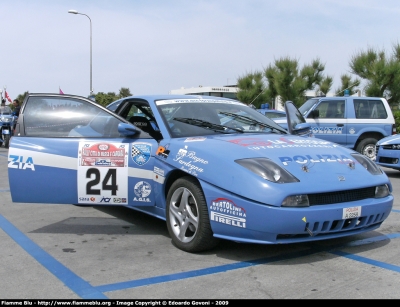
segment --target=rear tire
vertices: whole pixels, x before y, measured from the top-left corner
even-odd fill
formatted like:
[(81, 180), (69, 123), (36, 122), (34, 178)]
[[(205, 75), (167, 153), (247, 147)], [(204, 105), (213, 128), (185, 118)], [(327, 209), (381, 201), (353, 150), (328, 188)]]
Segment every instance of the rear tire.
[(213, 237), (213, 233), (211, 229), (207, 206), (203, 192), (197, 180), (191, 177), (184, 177), (175, 181), (169, 189), (167, 197), (167, 210), (166, 214), (167, 222), (167, 227), (170, 235), (175, 246), (184, 251), (193, 253), (211, 249), (217, 245), (219, 240)]
[(368, 138), (361, 140), (356, 149), (356, 151), (368, 157), (372, 160), (375, 161), (376, 159), (376, 144), (378, 140), (377, 140), (374, 138)]

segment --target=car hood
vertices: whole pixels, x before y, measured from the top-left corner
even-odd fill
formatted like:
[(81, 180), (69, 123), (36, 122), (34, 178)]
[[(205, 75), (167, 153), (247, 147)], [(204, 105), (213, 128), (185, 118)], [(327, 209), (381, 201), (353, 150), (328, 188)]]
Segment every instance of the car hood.
[[(174, 167), (182, 170), (195, 176), (200, 180), (250, 199), (264, 203), (268, 200), (270, 205), (279, 205), (289, 190), (293, 194), (304, 194), (348, 190), (373, 186), (390, 183), (384, 172), (379, 175), (372, 175), (350, 155), (356, 152), (331, 142), (311, 137), (306, 138), (292, 135), (264, 134), (243, 135), (212, 137), (202, 137), (175, 139), (164, 145), (163, 156), (159, 155), (167, 163)], [(235, 159), (268, 158), (297, 178), (300, 182), (288, 183), (275, 183), (264, 179), (234, 161)]]
[(389, 136), (382, 139), (377, 142), (377, 145), (381, 146), (384, 145), (400, 144), (400, 134), (396, 134), (396, 135)]

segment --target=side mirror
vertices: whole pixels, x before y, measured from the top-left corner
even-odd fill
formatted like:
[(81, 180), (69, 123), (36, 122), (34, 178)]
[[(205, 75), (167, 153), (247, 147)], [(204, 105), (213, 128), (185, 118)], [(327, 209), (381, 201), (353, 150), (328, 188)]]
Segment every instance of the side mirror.
[(312, 136), (311, 124), (307, 123), (306, 121), (300, 112), (295, 105), (291, 101), (287, 101), (285, 104), (285, 109), (287, 116), (287, 118), (288, 130), (290, 134), (301, 136)]
[(132, 136), (140, 133), (140, 130), (139, 130), (133, 125), (125, 123), (119, 123), (118, 126), (118, 131), (121, 135), (126, 136)]
[(319, 110), (317, 109), (315, 109), (310, 112), (310, 117), (314, 118), (318, 118), (319, 116)]
[(296, 127), (292, 130), (292, 134), (300, 136), (312, 136), (312, 134), (311, 125), (308, 123), (300, 123), (295, 126)]

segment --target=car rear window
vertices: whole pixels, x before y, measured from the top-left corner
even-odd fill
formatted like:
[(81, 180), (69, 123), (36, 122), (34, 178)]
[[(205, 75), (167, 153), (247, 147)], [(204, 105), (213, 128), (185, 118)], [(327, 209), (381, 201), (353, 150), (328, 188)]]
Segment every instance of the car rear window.
[(378, 99), (373, 99), (369, 100), (365, 99), (354, 99), (354, 103), (356, 118), (369, 119), (385, 119), (389, 116), (388, 115), (382, 101)]

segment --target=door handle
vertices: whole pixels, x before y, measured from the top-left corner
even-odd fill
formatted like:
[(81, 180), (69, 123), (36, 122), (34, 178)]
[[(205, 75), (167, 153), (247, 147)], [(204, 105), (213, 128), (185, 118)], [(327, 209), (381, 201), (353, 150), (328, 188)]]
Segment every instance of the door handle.
[(343, 127), (345, 125), (343, 124), (337, 124), (338, 127)]

